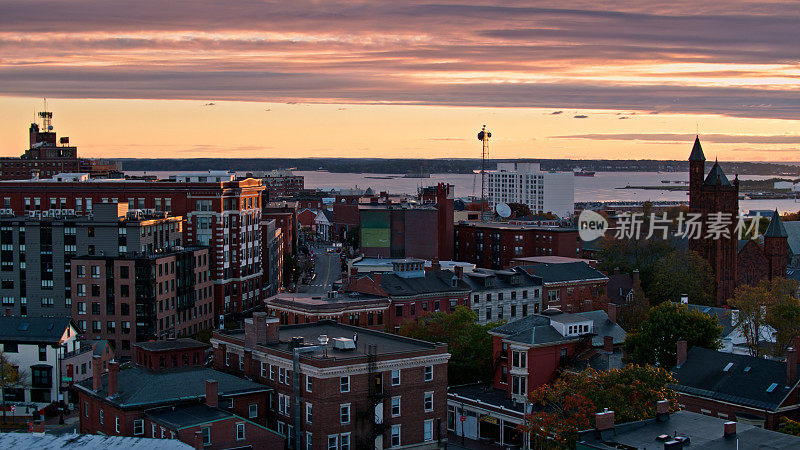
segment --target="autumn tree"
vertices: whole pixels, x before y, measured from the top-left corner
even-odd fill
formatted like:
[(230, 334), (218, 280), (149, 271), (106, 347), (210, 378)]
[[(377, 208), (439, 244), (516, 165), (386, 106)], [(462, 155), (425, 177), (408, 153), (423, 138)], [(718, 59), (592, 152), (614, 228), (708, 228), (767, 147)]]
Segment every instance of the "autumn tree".
[(793, 280), (782, 278), (776, 278), (770, 281), (766, 279), (762, 280), (756, 285), (743, 285), (737, 288), (734, 294), (734, 298), (729, 301), (729, 305), (737, 311), (735, 325), (740, 331), (744, 337), (751, 356), (762, 356), (761, 342), (771, 338), (771, 331), (766, 327), (771, 327), (775, 332), (775, 343), (769, 351), (773, 356), (782, 356), (793, 339), (800, 335), (800, 301), (797, 297), (798, 284)]
[(632, 289), (633, 291), (630, 299), (619, 309), (618, 318), (618, 322), (621, 327), (629, 333), (637, 330), (644, 321), (651, 306), (649, 301), (646, 296), (642, 287), (640, 278), (636, 277), (633, 283)]
[(562, 303), (562, 311), (572, 313), (585, 312), (599, 310), (606, 310), (610, 299), (604, 294), (598, 293), (596, 288), (587, 286), (578, 286), (567, 292)]
[(451, 355), (448, 366), (448, 380), (451, 385), (490, 380), (492, 376), (492, 337), (487, 333), (490, 329), (500, 326), (504, 322), (493, 322), (482, 325), (477, 323), (478, 315), (471, 309), (460, 305), (452, 313), (438, 312), (432, 312), (412, 321), (405, 322), (400, 328), (399, 333), (404, 336), (431, 342), (444, 342), (448, 344), (448, 351)]
[(4, 352), (0, 352), (0, 399), (2, 399), (3, 417), (3, 423), (6, 423), (6, 410), (7, 410), (5, 401), (8, 388), (9, 389), (15, 389), (24, 388), (28, 378), (26, 372), (22, 371), (10, 360)]
[(653, 281), (648, 291), (648, 295), (653, 304), (668, 301), (679, 301), (682, 294), (687, 294), (690, 302), (695, 304), (708, 305), (714, 305), (714, 280), (712, 270), (708, 262), (699, 254), (693, 251), (680, 251), (676, 250), (658, 260), (653, 276)]
[(615, 411), (615, 418), (619, 423), (646, 419), (656, 416), (655, 405), (658, 400), (669, 400), (671, 410), (677, 410), (676, 393), (667, 386), (676, 382), (668, 371), (651, 366), (629, 365), (621, 369), (602, 371), (588, 369), (578, 373), (566, 373), (552, 383), (541, 386), (529, 394), (529, 400), (533, 406), (533, 411), (526, 416), (521, 428), (535, 437), (544, 440), (551, 440), (568, 448), (573, 448), (579, 431), (592, 428), (595, 413), (606, 408)]
[(512, 212), (512, 216), (515, 218), (529, 217), (533, 215), (528, 205), (523, 203), (507, 203)]
[(650, 364), (669, 369), (676, 364), (676, 345), (679, 340), (686, 340), (689, 347), (698, 346), (717, 350), (721, 344), (719, 339), (722, 329), (715, 318), (697, 311), (690, 310), (684, 305), (666, 302), (651, 308), (638, 330), (627, 335), (624, 345), (627, 361), (636, 364)]

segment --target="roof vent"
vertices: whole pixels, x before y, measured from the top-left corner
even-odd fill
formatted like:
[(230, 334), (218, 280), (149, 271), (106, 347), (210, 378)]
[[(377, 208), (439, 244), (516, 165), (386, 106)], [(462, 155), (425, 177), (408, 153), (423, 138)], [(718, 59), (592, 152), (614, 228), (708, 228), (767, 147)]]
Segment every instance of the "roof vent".
[(766, 392), (770, 393), (773, 392), (778, 385), (777, 383), (771, 383), (769, 387), (766, 390)]
[(735, 363), (731, 363), (733, 362), (729, 363), (724, 367), (723, 372), (727, 372), (731, 369), (734, 364)]
[(341, 338), (333, 338), (333, 348), (338, 350), (345, 351), (351, 351), (356, 349), (355, 343), (353, 339), (340, 337)]
[(324, 335), (320, 335), (317, 339), (319, 344), (325, 346), (323, 345), (327, 345), (329, 341), (328, 336), (323, 334)]

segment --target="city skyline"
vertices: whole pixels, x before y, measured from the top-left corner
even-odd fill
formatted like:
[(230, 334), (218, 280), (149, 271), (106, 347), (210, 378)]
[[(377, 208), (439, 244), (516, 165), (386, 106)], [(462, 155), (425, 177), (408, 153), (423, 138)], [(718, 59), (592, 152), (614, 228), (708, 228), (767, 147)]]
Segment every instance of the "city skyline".
[(310, 2), (274, 3), (239, 0), (234, 2), (172, 2), (167, 6), (93, 1), (24, 3), (2, 2), (0, 80), (2, 156), (18, 156), (27, 146), (26, 126), (47, 96), (58, 134), (69, 136), (85, 157), (370, 157), (459, 158), (480, 156), (475, 134), (484, 123), (493, 131), (492, 158), (651, 159), (683, 159), (695, 133), (700, 132), (709, 157), (732, 161), (796, 161), (800, 145), (798, 85), (796, 6), (791, 2), (674, 2), (667, 6), (646, 3), (614, 2), (601, 9), (589, 2), (547, 2), (511, 7), (499, 2)]

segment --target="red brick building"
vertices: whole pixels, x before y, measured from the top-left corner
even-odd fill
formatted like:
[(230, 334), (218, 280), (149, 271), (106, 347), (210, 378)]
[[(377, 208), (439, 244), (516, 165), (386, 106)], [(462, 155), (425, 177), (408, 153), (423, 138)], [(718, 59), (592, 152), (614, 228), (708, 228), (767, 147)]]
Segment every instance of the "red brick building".
[(261, 193), (263, 189), (260, 180), (250, 179), (235, 180), (233, 175), (226, 172), (210, 172), (206, 174), (175, 175), (169, 180), (150, 181), (132, 180), (32, 180), (3, 182), (2, 193), (4, 204), (16, 214), (22, 215), (34, 210), (68, 209), (79, 215), (91, 214), (94, 204), (114, 202), (128, 203), (129, 209), (144, 209), (167, 212), (174, 216), (186, 217), (183, 242), (189, 245), (209, 246), (209, 256), (214, 286), (215, 314), (227, 314), (245, 311), (260, 305), (262, 273), (260, 224), (261, 220)]
[[(184, 345), (185, 341), (173, 348), (161, 344), (154, 357), (140, 352), (136, 356), (146, 363), (121, 370), (116, 362), (110, 363), (107, 375), (101, 375), (98, 363), (91, 380), (75, 384), (79, 402), (79, 432), (83, 434), (98, 434), (180, 440), (194, 446), (201, 438), (206, 443), (203, 448), (216, 449), (250, 445), (263, 448), (279, 448), (283, 446), (283, 437), (266, 427), (266, 409), (268, 394), (273, 391), (265, 386), (205, 367), (187, 361), (194, 361), (198, 346)], [(148, 347), (140, 347), (146, 352)]]
[(262, 208), (262, 228), (269, 220), (275, 220), (275, 226), (281, 230), (284, 241), (283, 246), (284, 251), (290, 254), (294, 254), (297, 250), (298, 232), (298, 213), (296, 203), (290, 202), (281, 202), (277, 203), (265, 203)]
[(269, 298), (265, 302), (265, 310), (273, 317), (279, 318), (282, 325), (312, 323), (322, 320), (331, 320), (345, 324), (378, 330), (392, 329), (386, 320), (389, 316), (390, 300), (385, 297), (355, 292), (344, 293), (336, 292), (330, 292), (326, 294), (301, 294), (281, 293)]
[(542, 304), (543, 309), (556, 308), (567, 313), (571, 313), (589, 309), (594, 309), (590, 302), (606, 295), (609, 279), (606, 275), (582, 261), (577, 262), (555, 263), (542, 263), (521, 267), (532, 275), (540, 277), (543, 285)]
[(529, 256), (554, 256), (579, 257), (581, 248), (581, 242), (576, 228), (543, 227), (497, 223), (471, 222), (461, 222), (455, 225), (455, 260), (473, 263), (482, 268), (499, 269), (508, 267), (514, 258)]
[(352, 229), (357, 230), (360, 226), (359, 203), (360, 195), (336, 195), (333, 205), (333, 227), (331, 231), (331, 241), (344, 242), (348, 231)]
[(296, 175), (290, 170), (273, 170), (268, 172), (257, 172), (252, 174), (248, 173), (248, 177), (260, 178), (265, 188), (264, 194), (267, 201), (272, 201), (293, 199), (301, 193), (304, 189), (304, 177), (300, 175)]
[(744, 284), (754, 284), (763, 279), (772, 279), (778, 277), (786, 277), (789, 255), (788, 234), (779, 214), (775, 211), (772, 216), (768, 227), (763, 237), (763, 245), (755, 240), (738, 241), (737, 268), (737, 285)]
[(444, 424), (447, 383), (447, 361), (449, 357), (446, 345), (430, 343), (328, 321), (279, 327), (278, 320), (256, 312), (252, 319), (246, 319), (244, 330), (216, 331), (212, 340), (215, 368), (234, 374), (247, 377), (274, 389), (275, 393), (270, 401), (269, 426), (290, 436), (290, 446), (297, 442), (299, 448), (318, 450), (327, 449), (386, 448), (391, 447), (436, 449), (444, 437)]

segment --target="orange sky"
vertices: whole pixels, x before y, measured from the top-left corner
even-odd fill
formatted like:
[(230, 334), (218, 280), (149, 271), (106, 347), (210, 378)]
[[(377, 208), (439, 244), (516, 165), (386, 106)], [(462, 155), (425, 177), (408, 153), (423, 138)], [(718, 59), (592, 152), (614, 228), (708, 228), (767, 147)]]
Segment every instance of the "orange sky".
[(800, 67), (796, 45), (800, 40), (798, 9), (793, 2), (698, 1), (654, 2), (604, 2), (602, 9), (590, 1), (499, 2), (491, 0), (423, 2), (374, 1), (368, 2), (321, 1), (195, 0), (124, 2), (117, 0), (94, 0), (17, 2), (0, 0), (0, 155), (17, 156), (25, 149), (28, 123), (46, 95), (58, 134), (70, 136), (82, 155), (100, 157), (372, 157), (453, 158), (481, 156), (475, 135), (484, 122), (493, 131), (492, 158), (534, 158), (685, 159), (698, 127), (708, 156), (728, 160), (800, 161)]

